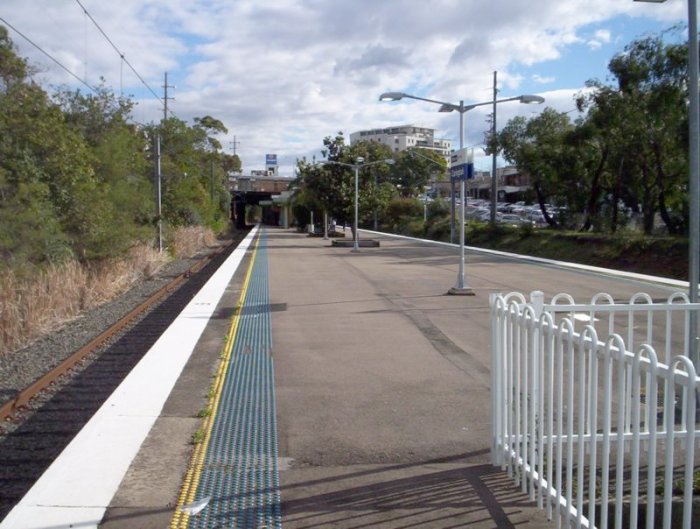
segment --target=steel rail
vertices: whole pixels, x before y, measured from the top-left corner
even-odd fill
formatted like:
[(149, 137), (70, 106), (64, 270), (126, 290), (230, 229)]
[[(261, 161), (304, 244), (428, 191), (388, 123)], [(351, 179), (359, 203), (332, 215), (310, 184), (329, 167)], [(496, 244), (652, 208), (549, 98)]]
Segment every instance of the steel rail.
[(72, 369), (88, 355), (103, 345), (111, 338), (127, 327), (139, 316), (178, 288), (193, 274), (200, 270), (212, 259), (231, 245), (224, 245), (209, 253), (191, 267), (155, 292), (147, 299), (107, 329), (65, 359), (59, 364), (39, 378), (0, 407), (0, 421), (5, 420), (21, 408), (27, 405), (30, 401), (54, 382)]

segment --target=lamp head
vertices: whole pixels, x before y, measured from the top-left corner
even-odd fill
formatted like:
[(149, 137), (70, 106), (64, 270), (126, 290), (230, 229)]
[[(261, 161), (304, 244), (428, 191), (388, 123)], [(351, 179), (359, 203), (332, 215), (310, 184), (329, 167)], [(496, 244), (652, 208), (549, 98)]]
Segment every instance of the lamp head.
[(358, 164), (362, 164), (364, 162), (364, 158), (359, 156), (356, 159), (356, 163)]
[(393, 165), (395, 164), (395, 160), (393, 159), (385, 159), (384, 162), (389, 165)]
[(400, 92), (386, 92), (382, 94), (381, 94), (379, 98), (379, 101), (396, 101), (401, 100), (404, 96), (404, 94)]
[(535, 95), (522, 95), (519, 99), (521, 103), (528, 104), (536, 103), (539, 104), (543, 103), (545, 100), (543, 97)]

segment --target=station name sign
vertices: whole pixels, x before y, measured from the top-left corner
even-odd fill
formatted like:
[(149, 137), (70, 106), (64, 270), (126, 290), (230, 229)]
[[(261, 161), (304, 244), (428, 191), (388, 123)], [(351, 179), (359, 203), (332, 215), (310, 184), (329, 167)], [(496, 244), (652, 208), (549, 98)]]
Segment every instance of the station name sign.
[(450, 166), (450, 173), (451, 181), (453, 182), (472, 179), (474, 176), (473, 151), (474, 150), (465, 148), (457, 151), (451, 155)]

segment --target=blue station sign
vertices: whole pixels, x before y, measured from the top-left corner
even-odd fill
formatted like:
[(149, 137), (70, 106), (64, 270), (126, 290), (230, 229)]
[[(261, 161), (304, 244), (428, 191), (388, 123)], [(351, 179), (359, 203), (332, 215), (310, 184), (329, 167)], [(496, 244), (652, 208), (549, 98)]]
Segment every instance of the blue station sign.
[(453, 182), (472, 179), (474, 177), (473, 154), (473, 150), (462, 149), (455, 152), (451, 155), (450, 172), (451, 181)]

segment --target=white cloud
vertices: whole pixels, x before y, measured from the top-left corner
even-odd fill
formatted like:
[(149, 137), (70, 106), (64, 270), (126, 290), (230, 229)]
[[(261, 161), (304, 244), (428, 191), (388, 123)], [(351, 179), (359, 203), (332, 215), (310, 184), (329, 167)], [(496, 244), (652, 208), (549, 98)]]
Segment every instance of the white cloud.
[[(182, 119), (210, 114), (222, 120), (231, 132), (222, 144), (226, 146), (235, 134), (246, 169), (262, 167), (264, 153), (277, 152), (288, 174), (294, 159), (320, 150), (323, 136), (394, 123), (412, 123), (437, 128), (440, 135), (458, 138), (457, 116), (438, 114), (434, 105), (409, 100), (394, 104), (378, 103), (377, 96), (385, 90), (399, 90), (446, 101), (490, 101), (493, 71), (497, 71), (502, 93), (532, 90), (543, 84), (572, 93), (580, 87), (556, 86), (560, 76), (538, 73), (538, 65), (562, 63), (559, 68), (572, 68), (561, 60), (571, 45), (585, 43), (594, 48), (612, 39), (606, 29), (585, 37), (585, 29), (625, 13), (633, 17), (656, 17), (664, 22), (685, 19), (684, 0), (671, 0), (662, 6), (609, 0), (541, 0), (535, 10), (530, 3), (513, 0), (353, 0), (122, 0), (115, 2), (80, 0), (155, 92), (162, 93), (163, 73), (169, 71), (173, 111)], [(140, 84), (73, 0), (4, 0), (1, 15), (81, 77), (87, 72), (88, 83), (96, 84), (101, 76), (118, 92), (123, 81), (126, 93), (136, 94), (139, 101), (134, 117), (141, 121), (160, 120), (159, 103)], [(40, 67), (39, 79), (47, 84), (76, 83), (14, 33), (10, 33), (21, 53)], [(478, 108), (466, 115), (467, 143), (482, 141), (486, 110)], [(534, 111), (518, 104), (499, 107), (499, 124), (513, 113)], [(573, 106), (572, 102), (548, 95), (547, 105)], [(581, 72), (581, 79), (597, 76), (601, 72)]]
[(537, 75), (539, 74), (534, 74), (532, 77), (533, 82), (537, 84), (550, 84), (555, 82), (557, 78), (550, 76), (546, 76), (548, 77)]
[(587, 44), (590, 49), (595, 50), (599, 49), (605, 44), (611, 42), (611, 34), (609, 30), (601, 29), (596, 31), (593, 37), (587, 41)]

